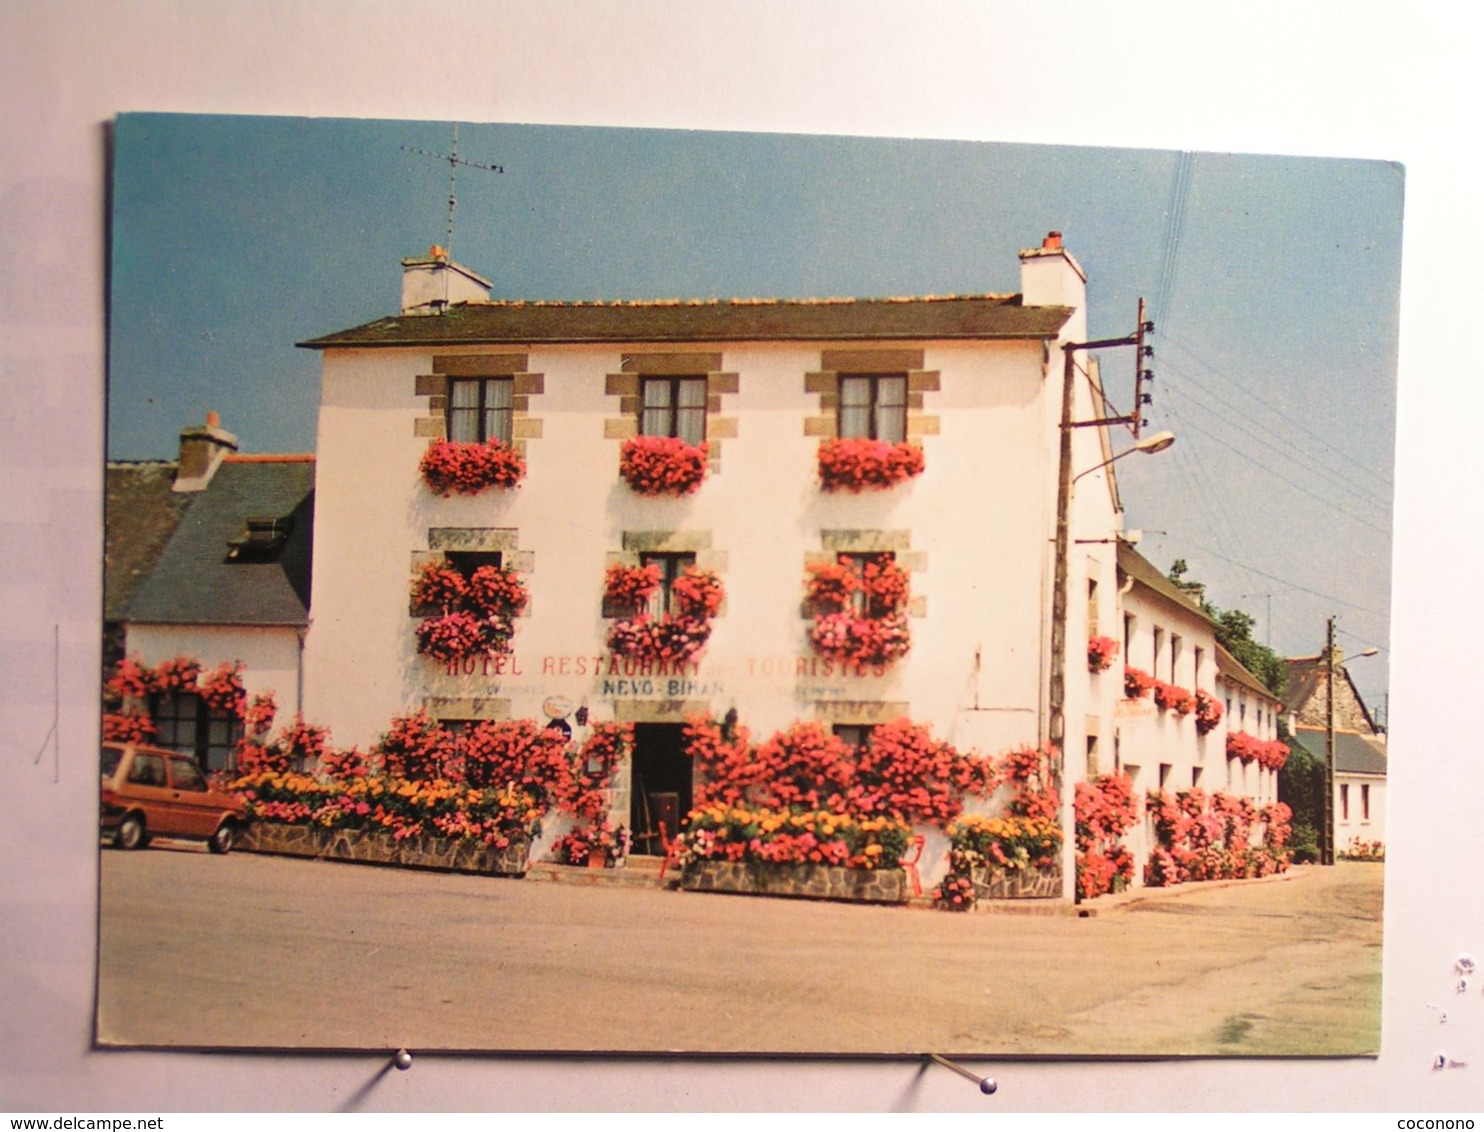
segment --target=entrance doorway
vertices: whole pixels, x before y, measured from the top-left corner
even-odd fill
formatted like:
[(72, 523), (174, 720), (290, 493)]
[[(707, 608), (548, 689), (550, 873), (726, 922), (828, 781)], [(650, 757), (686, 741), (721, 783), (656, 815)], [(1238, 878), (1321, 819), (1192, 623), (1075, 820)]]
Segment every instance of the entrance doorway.
[(662, 821), (670, 838), (678, 835), (681, 820), (688, 814), (692, 806), (693, 761), (685, 749), (683, 724), (640, 723), (635, 725), (632, 768), (630, 828), (633, 836), (632, 852), (639, 855), (664, 855), (659, 833), (659, 825)]

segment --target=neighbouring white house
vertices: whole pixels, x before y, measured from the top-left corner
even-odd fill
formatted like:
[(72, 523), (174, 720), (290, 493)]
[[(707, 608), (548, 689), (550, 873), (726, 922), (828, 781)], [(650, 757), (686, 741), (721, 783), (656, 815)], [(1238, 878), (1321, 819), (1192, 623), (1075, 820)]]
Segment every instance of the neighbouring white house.
[[(128, 655), (151, 667), (178, 657), (190, 658), (208, 670), (223, 664), (240, 664), (247, 695), (272, 692), (284, 720), (301, 708), (302, 648), (308, 621), (315, 465), (312, 455), (239, 455), (236, 438), (211, 413), (205, 426), (184, 429), (177, 462), (112, 462), (107, 470), (109, 500), (105, 546), (105, 622), (111, 662)], [(196, 691), (151, 692), (147, 709), (157, 744), (194, 753), (207, 770), (229, 766), (242, 729), (239, 716), (212, 708)]]
[[(1342, 652), (1336, 648), (1332, 666), (1327, 653), (1287, 659), (1288, 675), (1284, 698), (1292, 740), (1323, 764), (1328, 756), (1330, 725), (1333, 721), (1333, 783), (1334, 849), (1337, 854), (1375, 855), (1378, 843), (1384, 853), (1386, 822), (1387, 749), (1384, 732), (1377, 726), (1344, 665)], [(1333, 717), (1328, 689), (1331, 670), (1334, 674)]]

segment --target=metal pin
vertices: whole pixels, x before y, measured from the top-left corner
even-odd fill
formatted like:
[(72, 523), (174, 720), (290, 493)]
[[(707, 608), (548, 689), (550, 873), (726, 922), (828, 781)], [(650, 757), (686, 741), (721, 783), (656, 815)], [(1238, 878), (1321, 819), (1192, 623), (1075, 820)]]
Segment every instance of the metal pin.
[(976, 1083), (982, 1093), (986, 1095), (992, 1095), (996, 1092), (998, 1087), (996, 1081), (989, 1077), (981, 1077), (967, 1068), (957, 1064), (937, 1054), (927, 1054), (928, 1059), (961, 1076)]
[(396, 1051), (392, 1060), (392, 1064), (399, 1070), (404, 1071), (410, 1069), (412, 1062), (412, 1056), (408, 1050), (403, 1048)]

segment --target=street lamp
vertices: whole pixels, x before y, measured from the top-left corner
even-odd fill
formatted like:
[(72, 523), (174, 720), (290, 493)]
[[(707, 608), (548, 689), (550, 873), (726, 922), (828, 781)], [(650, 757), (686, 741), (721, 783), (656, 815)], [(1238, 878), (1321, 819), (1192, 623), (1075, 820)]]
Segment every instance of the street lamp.
[(1172, 431), (1162, 431), (1140, 439), (1131, 447), (1074, 476), (1072, 482), (1074, 484), (1083, 477), (1094, 473), (1116, 462), (1126, 456), (1137, 452), (1151, 454), (1162, 452), (1173, 445), (1176, 438)]
[[(1335, 818), (1334, 813), (1335, 777), (1335, 714), (1334, 691), (1337, 670), (1334, 638), (1335, 630), (1335, 617), (1330, 615), (1327, 624), (1326, 668), (1326, 747), (1324, 771), (1324, 795), (1321, 854), (1321, 865), (1332, 866), (1335, 862)], [(1372, 646), (1357, 653), (1352, 659), (1376, 655), (1380, 651)]]

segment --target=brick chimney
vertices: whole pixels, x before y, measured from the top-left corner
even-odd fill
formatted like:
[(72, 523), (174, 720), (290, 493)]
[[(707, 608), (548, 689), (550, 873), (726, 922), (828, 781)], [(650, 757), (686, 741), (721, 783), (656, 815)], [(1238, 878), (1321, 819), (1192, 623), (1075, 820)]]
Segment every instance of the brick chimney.
[(175, 492), (198, 492), (205, 489), (227, 453), (237, 451), (238, 443), (236, 436), (221, 428), (219, 414), (214, 411), (207, 414), (205, 425), (183, 429), (180, 435), (180, 451), (178, 468), (173, 486)]
[(450, 259), (445, 248), (433, 245), (426, 256), (402, 260), (403, 273), (401, 311), (403, 315), (440, 315), (450, 304), (487, 301), (492, 282)]

